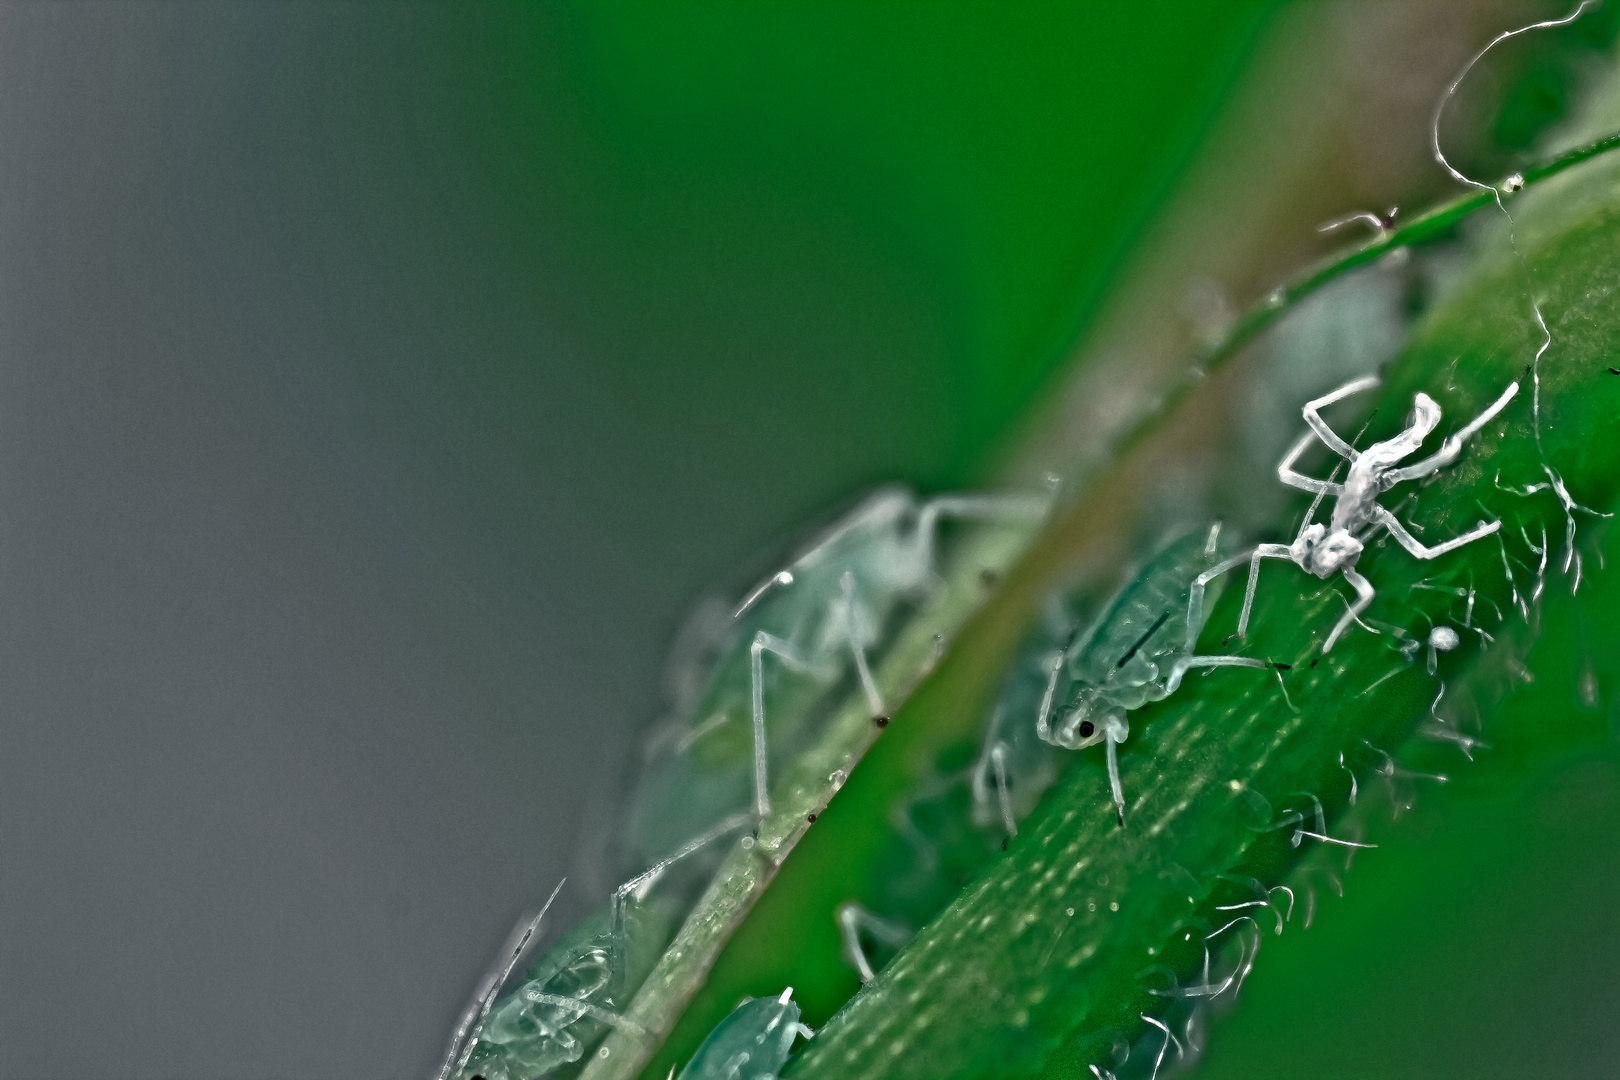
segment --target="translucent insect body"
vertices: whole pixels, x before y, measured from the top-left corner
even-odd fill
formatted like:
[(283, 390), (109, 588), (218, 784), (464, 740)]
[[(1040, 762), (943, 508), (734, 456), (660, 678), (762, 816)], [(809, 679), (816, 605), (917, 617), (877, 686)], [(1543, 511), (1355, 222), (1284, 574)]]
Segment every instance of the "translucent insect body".
[[(1246, 634), (1261, 558), (1284, 558), (1324, 580), (1340, 573), (1358, 594), (1322, 645), (1324, 655), (1371, 602), (1376, 592), (1369, 581), (1354, 568), (1367, 542), (1380, 529), (1385, 529), (1406, 550), (1419, 559), (1431, 559), (1498, 531), (1501, 521), (1480, 522), (1472, 529), (1435, 546), (1424, 545), (1388, 510), (1377, 503), (1377, 497), (1399, 483), (1428, 476), (1456, 461), (1465, 443), (1504, 408), (1520, 388), (1515, 380), (1490, 407), (1449, 437), (1433, 455), (1401, 468), (1398, 463), (1416, 452), (1441, 419), (1441, 407), (1424, 393), (1416, 393), (1409, 425), (1399, 435), (1358, 452), (1335, 433), (1320, 416), (1321, 409), (1348, 396), (1379, 386), (1378, 378), (1366, 376), (1306, 404), (1301, 411), (1310, 430), (1295, 443), (1278, 467), (1278, 477), (1284, 484), (1314, 493), (1316, 498), (1292, 544), (1260, 544), (1248, 555), (1230, 559), (1198, 576), (1189, 604), (1189, 627), (1202, 609), (1204, 587), (1214, 578), (1247, 560), (1251, 566), (1238, 627), (1239, 636)], [(1344, 484), (1309, 477), (1297, 472), (1293, 466), (1315, 438), (1346, 460), (1350, 465)], [(1315, 509), (1328, 494), (1336, 499), (1328, 524), (1312, 522)]]
[(679, 1080), (775, 1080), (787, 1060), (796, 1036), (810, 1037), (811, 1031), (799, 1022), (800, 1009), (791, 999), (792, 990), (790, 986), (777, 998), (755, 998), (740, 1005), (714, 1028), (679, 1075)]
[(872, 671), (873, 660), (892, 640), (903, 609), (923, 602), (936, 583), (936, 536), (942, 518), (967, 519), (1029, 525), (1039, 520), (1049, 503), (1045, 497), (1010, 494), (957, 494), (919, 500), (906, 490), (889, 488), (873, 494), (790, 563), (751, 591), (727, 618), (709, 624), (707, 649), (685, 681), (690, 688), (655, 741), (631, 825), (633, 847), (663, 851), (722, 817), (749, 805), (760, 818), (770, 812), (770, 775), (813, 737), (817, 721), (830, 713), (816, 702), (852, 676), (874, 718), (886, 723), (888, 707)]
[[(680, 863), (723, 836), (747, 825), (752, 818), (743, 814), (726, 821), (615, 890), (607, 906), (591, 914), (564, 935), (533, 965), (523, 982), (503, 997), (495, 998), (515, 964), (517, 953), (487, 981), (475, 1022), (458, 1034), (440, 1079), (532, 1080), (578, 1060), (613, 1026), (635, 1027), (621, 1015), (666, 945), (682, 913), (682, 904), (672, 897), (654, 895), (653, 889)], [(537, 918), (524, 937), (539, 928)]]
[(1124, 799), (1117, 761), (1117, 746), (1129, 736), (1125, 712), (1174, 693), (1188, 670), (1226, 666), (1266, 668), (1263, 660), (1238, 656), (1199, 656), (1193, 651), (1202, 626), (1201, 607), (1183, 624), (1178, 615), (1188, 607), (1193, 580), (1219, 560), (1219, 524), (1204, 533), (1192, 533), (1172, 543), (1147, 563), (1087, 630), (1073, 632), (1064, 648), (1052, 655), (1033, 728), (1040, 741), (1075, 751), (1104, 741), (1112, 796), (1119, 821), (1123, 824)]

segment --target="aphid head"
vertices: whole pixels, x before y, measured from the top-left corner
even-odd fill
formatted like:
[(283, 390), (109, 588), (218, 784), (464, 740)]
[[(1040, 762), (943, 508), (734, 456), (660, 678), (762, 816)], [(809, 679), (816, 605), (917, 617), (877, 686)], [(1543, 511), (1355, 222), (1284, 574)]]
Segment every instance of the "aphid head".
[(1083, 685), (1076, 690), (1058, 716), (1052, 728), (1051, 742), (1055, 745), (1072, 750), (1082, 749), (1103, 741), (1106, 731), (1106, 716), (1110, 703), (1104, 700), (1096, 688)]
[(1340, 529), (1329, 530), (1321, 523), (1312, 523), (1300, 535), (1300, 542), (1304, 547), (1303, 569), (1325, 579), (1346, 568), (1354, 565), (1364, 547), (1363, 543), (1346, 530)]

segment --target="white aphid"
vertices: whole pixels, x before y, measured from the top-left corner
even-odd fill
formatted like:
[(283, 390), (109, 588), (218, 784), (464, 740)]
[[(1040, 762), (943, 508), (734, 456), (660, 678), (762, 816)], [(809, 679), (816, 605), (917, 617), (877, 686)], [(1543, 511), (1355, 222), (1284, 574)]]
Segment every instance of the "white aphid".
[[(1203, 573), (1195, 580), (1189, 607), (1189, 623), (1201, 607), (1204, 588), (1210, 580), (1247, 560), (1251, 566), (1237, 634), (1245, 635), (1255, 594), (1261, 558), (1284, 558), (1324, 580), (1340, 573), (1358, 595), (1330, 633), (1322, 649), (1325, 655), (1351, 623), (1357, 620), (1376, 594), (1370, 582), (1354, 568), (1371, 535), (1384, 528), (1409, 553), (1420, 559), (1431, 559), (1498, 531), (1501, 523), (1480, 521), (1475, 528), (1437, 545), (1424, 545), (1387, 509), (1377, 503), (1377, 497), (1399, 483), (1427, 476), (1455, 462), (1466, 442), (1503, 409), (1520, 388), (1515, 380), (1490, 407), (1446, 439), (1435, 454), (1402, 468), (1397, 463), (1415, 453), (1441, 420), (1441, 407), (1426, 394), (1416, 393), (1409, 426), (1397, 436), (1358, 452), (1335, 433), (1320, 416), (1320, 409), (1345, 397), (1380, 385), (1376, 376), (1356, 380), (1306, 404), (1301, 411), (1310, 430), (1294, 444), (1277, 468), (1281, 483), (1317, 494), (1292, 544), (1260, 544), (1247, 556), (1234, 557)], [(1315, 438), (1349, 462), (1348, 474), (1343, 484), (1302, 475), (1293, 466)], [(1323, 496), (1336, 497), (1330, 521), (1325, 525), (1311, 520)]]
[(936, 534), (942, 518), (994, 521), (1027, 527), (1040, 519), (1050, 502), (1045, 496), (1017, 494), (954, 494), (921, 500), (902, 488), (886, 488), (872, 494), (783, 568), (771, 574), (724, 615), (710, 611), (706, 625), (695, 632), (701, 651), (680, 673), (680, 693), (664, 726), (649, 744), (649, 759), (632, 811), (630, 846), (639, 854), (665, 850), (747, 805), (758, 818), (770, 813), (770, 764), (788, 759), (815, 736), (820, 698), (852, 676), (875, 720), (886, 724), (888, 707), (872, 671), (872, 659), (894, 639), (896, 626), (907, 607), (924, 602), (936, 585)]

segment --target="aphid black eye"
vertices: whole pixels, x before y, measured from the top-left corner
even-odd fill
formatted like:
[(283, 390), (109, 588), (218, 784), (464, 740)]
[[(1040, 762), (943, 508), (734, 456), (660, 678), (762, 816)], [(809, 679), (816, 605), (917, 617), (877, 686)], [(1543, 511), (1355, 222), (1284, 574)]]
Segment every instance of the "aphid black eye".
[(1620, 368), (1612, 367), (1612, 366), (1607, 369), (1611, 374), (1616, 375), (1620, 375)]
[(813, 823), (817, 820), (817, 816), (815, 813), (811, 813), (807, 815), (807, 819), (808, 823)]
[(890, 721), (890, 717), (886, 716), (879, 716), (874, 717), (874, 721), (878, 727), (882, 728), (887, 726)]
[(1082, 738), (1088, 738), (1092, 736), (1095, 730), (1094, 724), (1090, 721), (1084, 721), (1080, 724), (1079, 733)]

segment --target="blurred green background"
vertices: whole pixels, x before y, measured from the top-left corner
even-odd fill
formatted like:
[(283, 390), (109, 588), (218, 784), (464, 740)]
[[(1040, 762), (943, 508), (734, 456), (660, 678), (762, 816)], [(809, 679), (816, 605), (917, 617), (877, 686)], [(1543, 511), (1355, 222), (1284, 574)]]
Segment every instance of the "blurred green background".
[[(738, 587), (805, 523), (873, 483), (898, 479), (929, 489), (990, 481), (1016, 452), (1023, 419), (1059, 393), (1075, 344), (1219, 131), (1228, 159), (1269, 132), (1214, 125), (1263, 41), (1333, 54), (1340, 31), (1391, 17), (1410, 56), (1448, 58), (1518, 18), (1526, 5), (1190, 3), (900, 4), (132, 3), (0, 6), (0, 499), (8, 509), (0, 561), (0, 680), (9, 702), (0, 765), (0, 1036), (9, 1075), (41, 1077), (394, 1076), (427, 1072), (458, 1009), (510, 923), (568, 873), (562, 920), (594, 905), (610, 886), (603, 854), (635, 732), (658, 714), (662, 657), (684, 610), (705, 590)], [(1387, 999), (1389, 982), (1371, 969), (1341, 982), (1330, 1022), (1378, 1063), (1417, 1053), (1353, 1004)], [(1366, 115), (1360, 141), (1324, 120), (1322, 140), (1423, 156), (1416, 131), (1322, 73), (1320, 93)], [(1232, 1069), (1293, 1068), (1294, 1017), (1232, 1021)], [(1392, 183), (1317, 154), (1307, 187), (1333, 212)], [(1282, 944), (1260, 964), (1253, 1003), (1302, 995), (1319, 977)], [(1235, 244), (1273, 193), (1238, 184), (1202, 211)], [(1554, 56), (1518, 98), (1532, 130), (1563, 106), (1569, 66)], [(1252, 278), (1311, 250), (1316, 217), (1288, 221), (1296, 245), (1247, 264)], [(1487, 985), (1491, 951), (1459, 941), (1457, 984)], [(1505, 150), (1529, 141), (1517, 120), (1495, 134)], [(1390, 94), (1426, 116), (1426, 89)], [(1436, 1043), (1460, 1049), (1474, 1037), (1454, 1025)], [(1404, 891), (1442, 897), (1453, 876)], [(1151, 316), (1181, 319), (1174, 293)]]
[(604, 852), (635, 732), (658, 714), (662, 659), (682, 614), (705, 590), (736, 587), (811, 519), (880, 480), (941, 488), (986, 479), (1010, 421), (1046, 387), (1114, 271), (1196, 147), (1259, 28), (1264, 5), (653, 4), (134, 2), (0, 5), (0, 499), (7, 508), (0, 581), (6, 752), (0, 755), (0, 1037), (7, 1074), (43, 1078), (423, 1075), (508, 926), (568, 873), (558, 912), (566, 922), (609, 889)]

